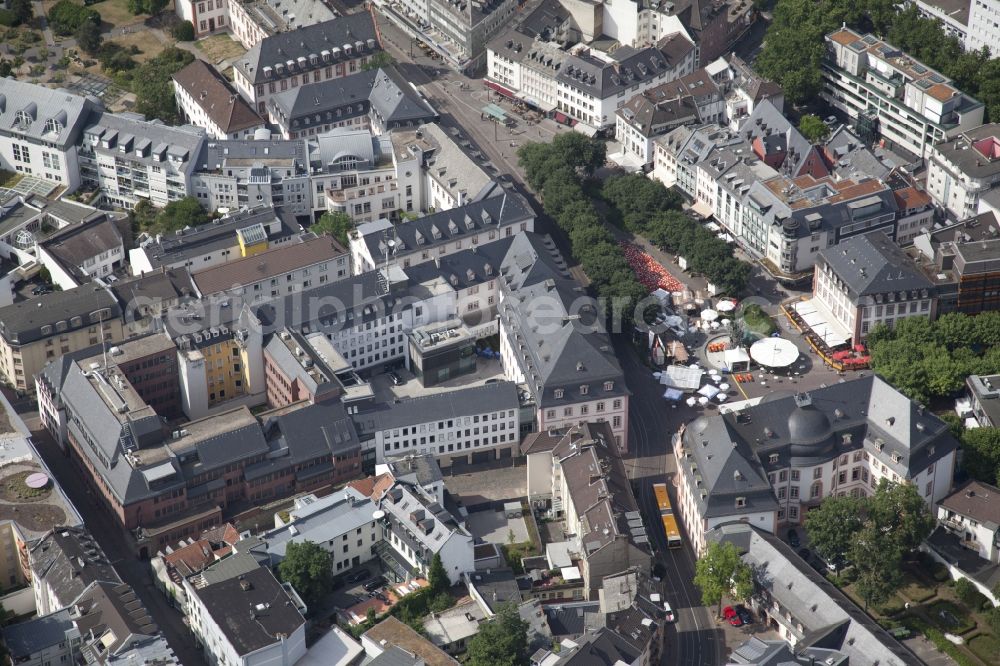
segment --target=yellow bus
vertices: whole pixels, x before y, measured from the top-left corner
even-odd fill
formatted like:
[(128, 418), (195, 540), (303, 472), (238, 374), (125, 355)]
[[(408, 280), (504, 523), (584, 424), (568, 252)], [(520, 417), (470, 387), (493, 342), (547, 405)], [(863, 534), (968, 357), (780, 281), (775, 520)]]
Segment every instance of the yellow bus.
[(682, 541), (679, 529), (677, 525), (676, 518), (673, 513), (669, 497), (665, 483), (658, 483), (653, 485), (654, 492), (659, 510), (664, 531), (667, 541), (667, 547), (673, 549), (682, 547)]

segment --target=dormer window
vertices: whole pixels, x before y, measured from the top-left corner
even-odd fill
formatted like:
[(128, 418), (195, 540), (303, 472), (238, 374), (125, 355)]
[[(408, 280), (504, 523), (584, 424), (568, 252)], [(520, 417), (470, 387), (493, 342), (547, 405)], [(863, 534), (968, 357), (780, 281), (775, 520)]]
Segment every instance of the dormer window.
[(587, 385), (581, 385), (580, 388), (580, 394), (583, 395), (587, 395), (589, 391), (589, 386)]
[(33, 120), (27, 112), (23, 110), (16, 111), (14, 126), (20, 129), (23, 129), (31, 125)]
[(614, 388), (614, 382), (612, 381), (608, 381), (604, 383), (604, 390), (607, 391), (612, 391)]
[(64, 129), (62, 124), (54, 118), (51, 118), (46, 121), (44, 131), (46, 134), (50, 133), (54, 134), (58, 134)]
[(744, 508), (746, 505), (746, 498), (744, 497), (737, 497), (735, 500), (735, 507), (738, 508)]
[(564, 394), (564, 390), (562, 389), (555, 389), (554, 392), (554, 397), (555, 399), (559, 399), (563, 398)]
[(901, 455), (897, 452), (893, 452), (891, 456), (893, 463), (899, 463), (901, 459)]
[(769, 455), (769, 463), (774, 464), (778, 463), (779, 459), (779, 454), (775, 453)]

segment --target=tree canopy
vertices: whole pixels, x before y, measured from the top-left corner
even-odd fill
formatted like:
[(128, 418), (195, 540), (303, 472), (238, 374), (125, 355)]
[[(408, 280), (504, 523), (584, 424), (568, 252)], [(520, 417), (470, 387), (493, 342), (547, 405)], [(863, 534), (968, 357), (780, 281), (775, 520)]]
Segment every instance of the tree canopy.
[(17, 22), (21, 24), (26, 24), (31, 22), (34, 17), (33, 5), (31, 0), (11, 0), (9, 6), (10, 11), (12, 12)]
[(317, 234), (328, 234), (345, 246), (348, 244), (348, 233), (355, 228), (355, 224), (350, 216), (342, 212), (328, 212), (322, 215), (318, 221), (312, 225), (311, 230)]
[(824, 36), (844, 24), (861, 32), (870, 32), (882, 37), (914, 58), (954, 79), (960, 89), (985, 103), (989, 121), (1000, 120), (1000, 59), (992, 59), (986, 50), (964, 52), (956, 37), (945, 32), (940, 21), (923, 16), (915, 5), (894, 0), (778, 0), (773, 12), (773, 21), (767, 32), (762, 52), (754, 64), (760, 74), (781, 84), (788, 99), (796, 104), (808, 102), (819, 94), (822, 84), (821, 65), (825, 50)]
[(439, 553), (435, 553), (432, 559), (428, 572), (428, 581), (431, 589), (436, 593), (447, 592), (451, 585), (451, 581), (445, 568)]
[(813, 114), (804, 114), (800, 119), (798, 128), (800, 132), (810, 143), (817, 144), (825, 140), (830, 135), (830, 129), (823, 120)]
[(93, 55), (97, 53), (101, 47), (103, 40), (99, 24), (89, 21), (85, 21), (76, 29), (75, 36), (77, 43), (81, 50), (89, 55)]
[(707, 606), (717, 605), (720, 617), (722, 598), (727, 595), (739, 600), (748, 599), (753, 592), (753, 583), (752, 570), (742, 559), (738, 548), (731, 542), (722, 543), (710, 542), (704, 553), (696, 562), (696, 570), (694, 582), (701, 590), (703, 603)]
[(856, 590), (868, 606), (883, 604), (900, 585), (900, 563), (904, 556), (914, 551), (933, 530), (935, 521), (917, 487), (908, 483), (893, 483), (883, 478), (872, 496), (860, 498), (844, 497), (828, 498), (807, 514), (805, 525), (810, 541), (817, 552), (828, 561), (839, 564), (847, 560), (854, 568), (856, 575)]
[(195, 227), (210, 221), (210, 216), (202, 207), (195, 197), (186, 197), (169, 203), (159, 212), (145, 199), (138, 202), (133, 213), (133, 219), (137, 228), (151, 234), (161, 233), (165, 234), (189, 227)]
[(961, 313), (948, 313), (932, 322), (925, 317), (910, 317), (898, 320), (892, 330), (880, 324), (870, 331), (867, 340), (874, 370), (913, 400), (927, 404), (931, 399), (949, 397), (962, 390), (966, 377), (972, 374), (993, 374), (1000, 371), (1000, 312), (989, 312), (973, 318)]
[(172, 75), (195, 60), (193, 54), (188, 51), (172, 46), (165, 49), (155, 57), (137, 67), (124, 71), (119, 71), (115, 77), (116, 82), (123, 87), (130, 89), (136, 96), (136, 111), (149, 119), (157, 118), (169, 124), (175, 124), (179, 121), (172, 86)]
[(973, 428), (962, 433), (961, 439), (963, 455), (962, 462), (965, 472), (974, 479), (994, 485), (1000, 485), (1000, 428)]
[[(584, 269), (597, 295), (605, 301), (606, 310), (616, 322), (632, 315), (632, 306), (646, 297), (649, 293), (638, 281), (611, 233), (604, 225), (587, 196), (581, 183), (582, 178), (604, 163), (606, 152), (604, 143), (572, 132), (557, 135), (551, 144), (528, 142), (517, 151), (520, 163), (526, 172), (529, 183), (542, 195), (545, 211), (570, 238), (572, 253)], [(619, 305), (616, 312), (611, 311), (615, 304)]]
[(130, 13), (135, 15), (144, 14), (155, 15), (162, 11), (168, 3), (168, 0), (128, 0), (127, 6)]
[(49, 9), (48, 18), (48, 24), (56, 34), (63, 36), (73, 35), (84, 22), (92, 22), (99, 27), (101, 20), (100, 14), (96, 11), (74, 3), (70, 0), (61, 0)]
[(528, 623), (521, 619), (516, 605), (511, 601), (500, 606), (495, 616), (488, 621), (480, 625), (478, 633), (474, 635), (468, 646), (466, 665), (471, 666), (525, 666), (528, 662), (528, 640), (527, 635)]
[(290, 583), (309, 605), (317, 602), (330, 590), (332, 583), (332, 562), (330, 554), (314, 542), (304, 541), (302, 542), (289, 542), (286, 548), (285, 557), (278, 566), (280, 576), (283, 581)]
[(862, 503), (859, 499), (848, 496), (828, 498), (807, 513), (804, 524), (811, 546), (823, 559), (839, 568), (846, 560), (853, 536), (861, 529), (863, 523), (861, 513)]

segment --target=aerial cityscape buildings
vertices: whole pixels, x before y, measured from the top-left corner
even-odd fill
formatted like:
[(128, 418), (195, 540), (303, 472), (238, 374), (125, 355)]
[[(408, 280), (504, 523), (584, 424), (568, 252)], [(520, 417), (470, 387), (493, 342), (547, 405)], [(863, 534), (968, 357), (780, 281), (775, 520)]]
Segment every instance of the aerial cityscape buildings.
[[(914, 2), (809, 26), (787, 68), (810, 67), (806, 80), (775, 72), (773, 45), (789, 11), (742, 0), (375, 0), (177, 0), (171, 8), (143, 2), (12, 3), (0, 15), (0, 321), (0, 640), (11, 664), (358, 665), (831, 664), (995, 663), (1000, 607), (1000, 128), (995, 90), (980, 81), (1000, 41), (996, 0)], [(927, 32), (927, 49), (896, 29), (897, 16)], [(971, 68), (952, 68), (930, 47), (931, 35)]]

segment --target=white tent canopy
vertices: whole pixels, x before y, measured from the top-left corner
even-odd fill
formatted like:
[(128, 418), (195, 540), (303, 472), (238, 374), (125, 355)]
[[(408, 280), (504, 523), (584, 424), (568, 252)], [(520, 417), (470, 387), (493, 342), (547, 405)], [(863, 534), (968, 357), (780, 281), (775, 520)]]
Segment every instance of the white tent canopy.
[(698, 394), (699, 394), (708, 398), (712, 398), (719, 394), (720, 390), (711, 384), (707, 384), (698, 390)]
[(722, 300), (716, 304), (716, 309), (720, 312), (730, 312), (734, 310), (736, 306), (734, 302), (730, 300)]
[(750, 349), (750, 355), (753, 360), (762, 366), (772, 368), (783, 368), (792, 365), (798, 358), (800, 353), (796, 345), (790, 340), (782, 338), (764, 338), (754, 343)]
[(660, 376), (660, 383), (666, 386), (679, 389), (685, 391), (696, 391), (700, 385), (704, 370), (697, 367), (678, 366), (673, 365), (667, 367)]
[(836, 347), (846, 343), (851, 335), (841, 324), (835, 322), (822, 311), (817, 306), (813, 299), (796, 302), (793, 307), (813, 333), (831, 347)]
[(719, 314), (716, 310), (710, 309), (705, 309), (701, 311), (700, 316), (703, 321), (712, 322), (719, 318)]

